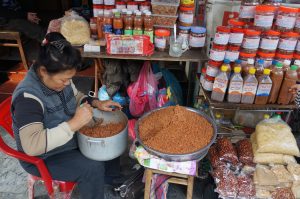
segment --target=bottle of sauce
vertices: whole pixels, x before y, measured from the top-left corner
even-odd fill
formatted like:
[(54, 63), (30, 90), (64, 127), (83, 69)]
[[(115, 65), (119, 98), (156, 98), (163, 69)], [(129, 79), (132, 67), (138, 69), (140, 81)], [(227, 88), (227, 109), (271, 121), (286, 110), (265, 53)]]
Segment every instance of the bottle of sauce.
[(241, 99), (242, 92), (243, 88), (243, 79), (241, 75), (241, 67), (234, 67), (234, 73), (230, 80), (228, 91), (227, 101), (233, 103), (240, 103)]
[(134, 18), (134, 26), (133, 35), (142, 35), (143, 33), (143, 20), (141, 14), (141, 12), (136, 12), (136, 14)]
[(212, 94), (211, 96), (212, 100), (219, 101), (219, 102), (223, 102), (225, 95), (228, 83), (227, 67), (224, 65), (221, 66), (221, 70), (220, 72), (215, 79), (213, 86)]
[(244, 83), (243, 87), (241, 103), (248, 104), (253, 104), (255, 98), (258, 82), (255, 76), (255, 72), (256, 72), (255, 68), (250, 68), (249, 73), (246, 77)]
[(150, 12), (146, 12), (144, 20), (144, 35), (148, 35), (150, 38), (150, 40), (153, 44), (153, 28), (154, 22), (153, 20)]
[(254, 68), (254, 59), (249, 59), (248, 58), (247, 63), (242, 69), (242, 73), (243, 77), (245, 77), (249, 74), (249, 70), (252, 68)]
[(259, 59), (256, 64), (255, 66), (256, 70), (256, 77), (258, 80), (260, 76), (261, 77), (263, 75), (264, 71), (264, 60), (260, 59)]
[(278, 61), (273, 69), (272, 69), (270, 77), (272, 81), (272, 87), (268, 101), (269, 104), (275, 104), (277, 100), (282, 83), (284, 75), (282, 67), (283, 67), (283, 64), (279, 62)]
[(124, 19), (125, 27), (124, 34), (127, 35), (133, 35), (133, 20), (132, 11), (127, 11), (126, 16)]
[(290, 69), (290, 70), (287, 71), (284, 77), (283, 84), (282, 82), (282, 87), (281, 87), (278, 99), (278, 104), (281, 104), (286, 105), (290, 103), (292, 99), (292, 93), (289, 92), (289, 90), (291, 87), (291, 86), (295, 85), (297, 80), (298, 80), (297, 71), (298, 67), (296, 65), (292, 65)]
[(109, 10), (104, 10), (103, 26), (103, 31), (105, 34), (112, 33), (113, 24), (113, 20), (111, 14)]
[(260, 104), (262, 105), (267, 104), (270, 94), (272, 86), (272, 81), (270, 77), (270, 69), (264, 69), (263, 72), (263, 76), (262, 76), (259, 78), (259, 82), (257, 91), (255, 100), (255, 104)]
[(113, 26), (114, 34), (119, 35), (123, 35), (123, 21), (121, 17), (120, 12), (115, 12), (115, 15), (113, 21)]

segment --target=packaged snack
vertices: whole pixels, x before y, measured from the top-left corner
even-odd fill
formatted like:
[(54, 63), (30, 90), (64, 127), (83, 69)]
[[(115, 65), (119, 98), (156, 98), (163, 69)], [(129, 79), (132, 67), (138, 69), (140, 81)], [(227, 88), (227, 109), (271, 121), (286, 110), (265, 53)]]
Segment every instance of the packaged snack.
[(220, 160), (231, 163), (234, 165), (237, 165), (238, 161), (237, 155), (234, 147), (230, 141), (229, 139), (224, 137), (225, 138), (222, 138), (218, 139), (217, 143), (218, 151), (220, 156)]
[(293, 181), (293, 177), (283, 165), (272, 165), (271, 167), (271, 171), (275, 174), (277, 178), (279, 183), (288, 183)]
[(300, 181), (300, 165), (296, 163), (290, 163), (292, 164), (288, 164), (287, 169), (293, 177), (295, 181)]
[(253, 181), (251, 177), (242, 173), (241, 174), (237, 176), (238, 188), (238, 195), (236, 195), (240, 198), (253, 198), (255, 195), (255, 187)]
[(253, 180), (255, 184), (265, 186), (275, 186), (279, 184), (279, 182), (275, 174), (270, 170), (268, 166), (258, 165), (256, 166), (256, 170), (254, 174)]
[(276, 189), (274, 192), (273, 191), (271, 195), (272, 199), (295, 199), (295, 198), (291, 189), (289, 188), (280, 188)]
[(220, 160), (216, 145), (212, 146), (211, 146), (208, 153), (209, 153), (209, 157), (211, 164), (213, 168), (216, 168), (220, 166), (224, 166), (226, 164)]
[(219, 167), (216, 172), (218, 174), (214, 175), (216, 184), (217, 184), (216, 192), (219, 193), (219, 197), (230, 197), (235, 198), (237, 194), (238, 186), (237, 178), (236, 177), (232, 171), (226, 167)]
[(245, 140), (240, 140), (237, 144), (237, 151), (239, 159), (240, 162), (246, 165), (253, 165), (253, 152), (252, 145), (249, 139), (243, 139)]

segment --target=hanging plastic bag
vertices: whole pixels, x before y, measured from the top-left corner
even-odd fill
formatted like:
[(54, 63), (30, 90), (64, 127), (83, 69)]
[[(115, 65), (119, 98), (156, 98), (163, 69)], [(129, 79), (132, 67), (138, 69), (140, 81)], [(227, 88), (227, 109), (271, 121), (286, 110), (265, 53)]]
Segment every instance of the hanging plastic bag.
[(130, 98), (130, 104), (129, 108), (132, 115), (137, 117), (140, 116), (146, 112), (147, 112), (156, 108), (157, 106), (157, 102), (156, 95), (158, 90), (157, 85), (157, 81), (152, 71), (150, 62), (146, 61), (143, 66), (141, 70), (137, 81), (133, 85), (129, 87), (127, 91)]

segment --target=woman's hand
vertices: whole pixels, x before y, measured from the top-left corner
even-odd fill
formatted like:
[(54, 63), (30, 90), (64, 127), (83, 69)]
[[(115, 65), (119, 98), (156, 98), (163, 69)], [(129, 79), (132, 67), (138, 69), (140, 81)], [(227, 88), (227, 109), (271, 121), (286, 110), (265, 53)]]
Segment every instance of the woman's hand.
[(83, 104), (79, 107), (77, 109), (75, 113), (75, 114), (72, 119), (68, 121), (68, 123), (72, 131), (77, 131), (84, 126), (88, 124), (91, 120), (93, 116), (93, 109), (89, 104), (85, 103), (86, 104)]
[(92, 103), (93, 107), (94, 107), (100, 110), (105, 111), (114, 111), (116, 109), (122, 109), (122, 106), (118, 103), (111, 100), (100, 101), (98, 100), (94, 100)]

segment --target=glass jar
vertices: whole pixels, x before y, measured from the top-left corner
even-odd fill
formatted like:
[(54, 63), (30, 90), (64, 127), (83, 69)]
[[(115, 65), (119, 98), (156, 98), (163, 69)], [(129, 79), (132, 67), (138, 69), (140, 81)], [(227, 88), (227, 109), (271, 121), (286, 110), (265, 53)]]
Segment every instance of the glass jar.
[(298, 8), (294, 8), (288, 7), (280, 6), (278, 10), (278, 17), (277, 15), (275, 26), (276, 24), (276, 29), (282, 32), (288, 32), (293, 31), (294, 27), (295, 27), (296, 21), (298, 14)]
[(239, 18), (241, 20), (246, 22), (253, 21), (255, 13), (255, 7), (260, 4), (259, 0), (242, 0), (241, 3)]
[(246, 29), (245, 31), (244, 38), (242, 44), (242, 51), (248, 53), (256, 53), (257, 50), (259, 46), (260, 40), (260, 36), (261, 32), (259, 31), (254, 30), (250, 29)]
[(191, 26), (193, 25), (194, 13), (194, 7), (190, 7), (180, 6), (179, 11), (179, 25), (182, 26)]
[(133, 11), (138, 10), (138, 3), (133, 1), (132, 2), (128, 2), (127, 5), (127, 10)]
[(207, 75), (206, 74), (203, 82), (203, 89), (207, 91), (212, 91), (215, 78), (213, 77), (211, 77)]
[(224, 60), (227, 46), (221, 45), (213, 44), (211, 50), (210, 49), (210, 54), (209, 58), (212, 60), (217, 61), (222, 61)]
[(94, 17), (103, 16), (104, 14), (104, 5), (101, 5), (93, 4), (93, 13)]
[(98, 39), (97, 24), (97, 17), (94, 17), (90, 18), (90, 24), (91, 38), (96, 39)]
[(264, 68), (269, 68), (272, 64), (272, 62), (275, 56), (275, 52), (271, 53), (267, 53), (260, 51), (258, 51), (257, 54), (257, 60), (262, 59), (260, 60), (264, 60)]
[(281, 35), (278, 46), (278, 51), (282, 54), (292, 54), (294, 51), (296, 47), (299, 35), (297, 34), (299, 33), (291, 32), (287, 32), (282, 34)]
[(229, 20), (228, 21), (228, 26), (231, 28), (245, 28), (243, 27), (247, 24), (245, 22), (241, 21), (240, 21), (237, 19), (231, 19)]
[(253, 59), (254, 61), (256, 57), (256, 53), (250, 53), (240, 52), (239, 57), (239, 58), (241, 61), (241, 66), (243, 67), (247, 65), (248, 61), (248, 59)]
[(242, 42), (243, 42), (244, 34), (244, 30), (240, 28), (231, 28), (231, 31), (229, 39), (229, 45), (241, 46)]
[(230, 35), (230, 28), (229, 28), (225, 26), (218, 26), (216, 30), (216, 31), (214, 39), (214, 43), (220, 45), (227, 45), (229, 41)]
[(155, 39), (154, 41), (156, 50), (161, 51), (167, 51), (167, 50), (169, 47), (170, 31), (165, 29), (158, 29), (156, 30), (155, 31)]
[(120, 11), (124, 9), (126, 9), (126, 3), (124, 2), (116, 2), (116, 9), (120, 10)]
[(275, 55), (274, 60), (281, 63), (285, 63), (285, 65), (290, 65), (291, 62), (293, 58), (293, 54), (288, 54), (290, 55), (284, 54), (277, 52)]
[(240, 50), (240, 46), (230, 45), (228, 45), (228, 48), (225, 54), (225, 59), (227, 59), (231, 61), (232, 62), (237, 61), (235, 60), (239, 59)]
[(179, 31), (178, 32), (179, 36), (185, 39), (186, 42), (187, 40), (188, 42), (189, 38), (191, 27), (180, 26), (178, 27)]
[(276, 8), (274, 6), (266, 5), (257, 5), (255, 11), (254, 25), (256, 29), (263, 31), (271, 29), (273, 22)]
[(191, 31), (189, 39), (189, 44), (192, 49), (199, 49), (205, 46), (206, 34), (206, 28), (198, 26), (192, 26), (191, 29)]
[(146, 10), (150, 11), (151, 5), (151, 3), (147, 1), (143, 2), (140, 4), (139, 10), (142, 11)]
[(209, 60), (207, 64), (206, 73), (208, 76), (212, 77), (216, 77), (218, 75), (219, 69), (223, 62), (221, 60), (220, 62), (212, 60)]
[(280, 32), (272, 30), (268, 30), (270, 31), (265, 32), (262, 34), (259, 48), (261, 52), (269, 53), (273, 53), (276, 52), (277, 47), (279, 42), (280, 34)]
[(113, 13), (113, 9), (116, 7), (114, 5), (110, 6), (111, 5), (107, 5), (105, 6), (104, 7), (104, 16), (106, 14), (107, 15), (111, 15), (112, 17)]

